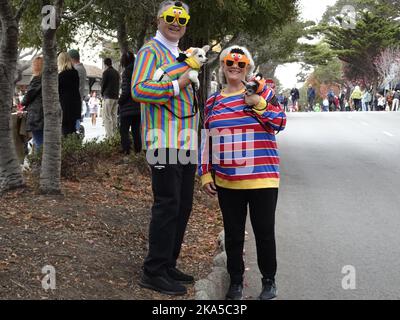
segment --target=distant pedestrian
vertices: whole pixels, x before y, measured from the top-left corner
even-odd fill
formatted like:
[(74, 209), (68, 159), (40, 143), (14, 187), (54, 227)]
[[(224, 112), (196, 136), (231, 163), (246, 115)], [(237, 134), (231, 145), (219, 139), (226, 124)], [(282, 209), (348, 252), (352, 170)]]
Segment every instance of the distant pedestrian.
[(291, 92), (290, 92), (292, 104), (290, 112), (298, 111), (298, 105), (297, 103), (300, 98), (300, 94), (298, 89), (295, 87), (293, 88), (292, 88)]
[(393, 98), (393, 111), (400, 111), (400, 105), (399, 107), (400, 97), (400, 89), (399, 89), (395, 91)]
[(44, 116), (43, 112), (42, 89), (42, 81), (43, 61), (43, 57), (35, 57), (32, 62), (32, 71), (33, 77), (29, 84), (27, 91), (23, 98), (21, 103), (24, 107), (27, 112), (27, 131), (32, 133), (33, 139), (33, 143), (35, 151), (36, 152), (42, 147), (43, 143)]
[(335, 100), (335, 94), (333, 88), (330, 88), (329, 93), (328, 91), (327, 97), (329, 105), (329, 107), (328, 107), (330, 112), (336, 111)]
[(355, 111), (360, 111), (361, 109), (361, 105), (362, 93), (359, 86), (356, 86), (352, 93), (350, 98), (353, 102), (354, 107)]
[(121, 84), (122, 91), (118, 101), (119, 109), (121, 144), (123, 153), (129, 156), (131, 148), (131, 142), (129, 134), (131, 129), (134, 148), (135, 153), (139, 153), (142, 149), (141, 132), (141, 108), (140, 103), (133, 100), (131, 92), (131, 83), (135, 60), (134, 55), (132, 51), (122, 54), (120, 63), (124, 70), (122, 76), (122, 86)]
[(117, 121), (118, 103), (120, 84), (120, 76), (117, 70), (114, 69), (112, 65), (112, 61), (110, 58), (106, 58), (104, 62), (106, 69), (103, 73), (102, 83), (101, 88), (101, 93), (104, 102), (103, 107), (103, 120), (105, 128), (107, 138), (113, 137), (116, 131), (117, 127)]
[(314, 111), (314, 106), (316, 95), (316, 94), (315, 90), (311, 84), (310, 84), (307, 91), (308, 110), (309, 111)]
[(80, 55), (78, 50), (72, 49), (68, 51), (68, 55), (70, 56), (72, 63), (74, 67), (77, 71), (79, 76), (79, 90), (81, 98), (82, 104), (81, 113), (81, 117), (82, 118), (77, 121), (77, 131), (79, 131), (80, 124), (84, 117), (88, 114), (87, 105), (85, 101), (86, 96), (88, 95), (88, 91), (86, 87), (87, 81), (87, 74), (86, 70), (84, 66), (80, 61)]
[(77, 120), (81, 119), (81, 114), (82, 102), (79, 90), (79, 76), (78, 71), (73, 68), (70, 56), (65, 52), (61, 52), (58, 57), (59, 85), (59, 95), (62, 112), (62, 131), (64, 136), (66, 136), (77, 132), (76, 127)]
[(100, 100), (97, 97), (97, 95), (95, 91), (93, 91), (92, 94), (91, 98), (90, 98), (88, 103), (90, 116), (91, 116), (92, 124), (92, 126), (96, 126), (96, 121), (98, 114), (100, 104)]

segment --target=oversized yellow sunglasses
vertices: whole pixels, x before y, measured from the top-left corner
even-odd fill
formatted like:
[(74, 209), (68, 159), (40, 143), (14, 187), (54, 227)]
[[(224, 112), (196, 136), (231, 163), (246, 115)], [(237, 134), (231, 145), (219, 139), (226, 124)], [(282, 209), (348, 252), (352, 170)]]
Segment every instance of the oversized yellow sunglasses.
[(160, 15), (160, 18), (164, 18), (165, 23), (169, 24), (173, 24), (176, 21), (180, 27), (181, 25), (182, 27), (187, 25), (190, 19), (190, 15), (187, 12), (182, 6), (177, 6), (180, 4), (179, 2), (174, 4), (176, 5), (169, 8)]

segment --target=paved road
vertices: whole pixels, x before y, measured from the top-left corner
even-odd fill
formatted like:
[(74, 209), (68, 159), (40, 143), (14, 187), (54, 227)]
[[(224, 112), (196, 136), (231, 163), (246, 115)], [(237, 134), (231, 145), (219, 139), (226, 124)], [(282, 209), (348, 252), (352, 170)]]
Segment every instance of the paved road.
[[(278, 287), (280, 299), (400, 299), (400, 113), (358, 113), (289, 114), (287, 130), (278, 136), (282, 163), (282, 177), (279, 202), (277, 211)], [(261, 286), (255, 256), (253, 239), (251, 233), (246, 250), (247, 264), (250, 269), (247, 273), (247, 284), (246, 293), (249, 298), (258, 296)], [(348, 265), (354, 266), (356, 271), (356, 290), (346, 290), (342, 289), (342, 268)]]
[(90, 118), (84, 118), (84, 120), (83, 124), (85, 128), (85, 137), (84, 141), (93, 140), (93, 139), (97, 139), (101, 140), (105, 138), (105, 129), (103, 125), (103, 119), (101, 118), (97, 118), (96, 125), (97, 126), (92, 126)]

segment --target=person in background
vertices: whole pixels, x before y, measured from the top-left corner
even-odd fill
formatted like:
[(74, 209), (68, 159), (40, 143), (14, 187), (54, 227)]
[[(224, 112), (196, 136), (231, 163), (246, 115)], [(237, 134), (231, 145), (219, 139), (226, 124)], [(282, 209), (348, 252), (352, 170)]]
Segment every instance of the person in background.
[(345, 108), (346, 93), (346, 89), (342, 89), (340, 92), (339, 97), (339, 101), (340, 111), (346, 111)]
[(33, 140), (33, 144), (36, 152), (42, 147), (43, 143), (44, 116), (43, 112), (42, 89), (42, 81), (43, 61), (43, 57), (35, 57), (32, 62), (32, 71), (33, 77), (29, 85), (26, 93), (23, 98), (21, 103), (25, 108), (23, 109), (27, 111), (27, 131), (32, 133)]
[(101, 88), (101, 93), (104, 102), (103, 107), (103, 115), (102, 115), (106, 133), (106, 137), (109, 138), (113, 137), (115, 133), (117, 128), (118, 106), (118, 102), (120, 86), (120, 76), (117, 70), (114, 69), (112, 65), (112, 60), (109, 58), (105, 58), (104, 63), (106, 69), (103, 73), (102, 83)]
[(287, 96), (285, 94), (283, 97), (283, 101), (284, 111), (287, 112), (288, 110), (288, 106), (289, 100)]
[(96, 121), (98, 114), (99, 107), (100, 105), (100, 101), (97, 97), (97, 95), (95, 91), (93, 91), (91, 96), (88, 102), (90, 117), (91, 115), (92, 126), (96, 127)]
[(394, 92), (393, 99), (393, 111), (400, 111), (400, 103), (399, 105), (400, 99), (400, 89), (398, 89)]
[(386, 100), (383, 94), (379, 93), (376, 94), (377, 106), (377, 111), (385, 111), (386, 107)]
[(124, 70), (122, 75), (121, 94), (118, 101), (119, 108), (120, 122), (121, 148), (124, 154), (129, 156), (131, 148), (131, 141), (129, 133), (131, 129), (132, 135), (135, 154), (142, 151), (141, 133), (141, 108), (140, 104), (132, 99), (131, 88), (131, 83), (135, 60), (134, 54), (131, 50), (121, 55), (120, 63)]
[(307, 91), (308, 111), (314, 111), (314, 106), (316, 95), (316, 94), (315, 90), (311, 84), (310, 84)]
[(70, 56), (73, 66), (78, 73), (79, 77), (79, 90), (82, 103), (81, 112), (82, 115), (80, 120), (79, 118), (76, 125), (76, 131), (79, 131), (80, 124), (83, 119), (88, 112), (87, 103), (86, 105), (85, 99), (88, 93), (86, 87), (87, 78), (87, 74), (86, 70), (84, 66), (80, 61), (80, 55), (78, 50), (72, 49), (68, 51), (68, 55)]
[(76, 133), (76, 123), (81, 117), (82, 101), (79, 90), (79, 76), (78, 71), (74, 69), (70, 56), (65, 52), (61, 52), (58, 57), (59, 87), (59, 94), (62, 111), (62, 132), (64, 136)]
[(361, 105), (362, 93), (359, 86), (356, 86), (352, 93), (350, 98), (353, 102), (355, 112), (356, 111), (360, 111), (361, 109)]
[(328, 91), (327, 97), (329, 105), (329, 107), (328, 107), (330, 112), (336, 111), (335, 100), (335, 94), (333, 88), (330, 88), (329, 93)]
[(297, 103), (300, 98), (300, 94), (299, 90), (295, 87), (293, 88), (292, 88), (291, 92), (290, 92), (292, 104), (291, 109), (290, 111), (293, 112), (298, 111), (298, 103)]

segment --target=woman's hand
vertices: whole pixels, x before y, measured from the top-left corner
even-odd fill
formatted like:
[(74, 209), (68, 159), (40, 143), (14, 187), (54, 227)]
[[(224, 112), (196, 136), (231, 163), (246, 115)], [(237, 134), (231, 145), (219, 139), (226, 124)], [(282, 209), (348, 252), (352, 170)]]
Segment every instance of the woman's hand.
[(259, 95), (255, 94), (249, 96), (247, 95), (245, 95), (245, 103), (249, 106), (253, 107), (259, 104), (261, 97)]
[(217, 190), (215, 185), (214, 182), (210, 182), (212, 183), (205, 184), (203, 187), (203, 190), (210, 196), (215, 197), (213, 196), (217, 195)]

